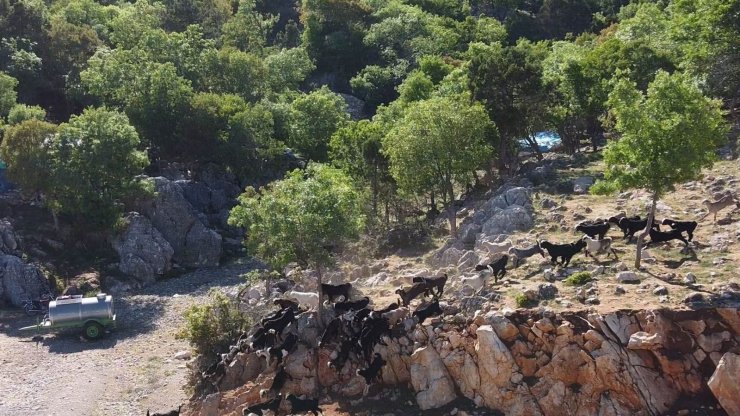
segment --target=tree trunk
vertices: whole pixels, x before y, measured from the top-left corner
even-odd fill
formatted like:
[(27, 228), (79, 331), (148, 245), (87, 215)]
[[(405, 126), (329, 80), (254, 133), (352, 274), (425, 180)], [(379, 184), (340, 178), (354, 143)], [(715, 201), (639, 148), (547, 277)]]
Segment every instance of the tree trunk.
[(455, 237), (456, 239), (457, 235), (456, 214), (456, 210), (454, 205), (455, 201), (454, 194), (454, 190), (452, 184), (448, 182), (447, 187), (447, 191), (449, 194), (448, 219), (450, 227), (450, 236)]
[(649, 233), (652, 227), (652, 224), (654, 220), (657, 201), (657, 194), (654, 192), (653, 194), (651, 208), (648, 216), (646, 228), (643, 231), (638, 237), (637, 241), (636, 252), (635, 269), (639, 271), (641, 260), (642, 245), (645, 238)]
[(323, 321), (324, 315), (323, 296), (322, 279), (322, 275), (321, 266), (317, 264), (316, 268), (317, 274), (317, 284), (318, 288), (317, 289), (319, 300), (317, 310), (319, 329), (322, 330), (324, 329), (324, 319)]
[(533, 135), (527, 135), (526, 140), (539, 162), (543, 160), (543, 156), (541, 151), (539, 150), (539, 146), (535, 139)]
[(54, 226), (54, 230), (58, 232), (59, 230), (59, 226), (58, 217), (56, 211), (52, 209), (51, 212), (53, 220)]

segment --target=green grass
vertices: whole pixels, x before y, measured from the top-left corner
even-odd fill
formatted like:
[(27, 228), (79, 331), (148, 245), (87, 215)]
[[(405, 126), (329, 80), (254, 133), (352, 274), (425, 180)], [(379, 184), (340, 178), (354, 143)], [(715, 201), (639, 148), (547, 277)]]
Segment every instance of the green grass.
[(592, 280), (591, 273), (587, 271), (582, 271), (573, 274), (567, 278), (563, 282), (564, 284), (570, 286), (580, 286), (585, 284)]

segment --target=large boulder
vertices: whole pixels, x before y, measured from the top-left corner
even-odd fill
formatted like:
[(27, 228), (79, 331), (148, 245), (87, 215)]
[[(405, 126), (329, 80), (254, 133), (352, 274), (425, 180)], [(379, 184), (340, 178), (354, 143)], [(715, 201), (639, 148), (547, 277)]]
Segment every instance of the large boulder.
[(708, 383), (710, 389), (728, 415), (740, 415), (740, 385), (737, 378), (740, 373), (740, 355), (729, 352), (727, 352), (721, 358), (713, 374)]
[(0, 253), (5, 254), (11, 254), (16, 255), (19, 247), (18, 239), (15, 234), (11, 223), (6, 219), (0, 219)]
[[(495, 197), (491, 198), (480, 207), (471, 218), (473, 223), (481, 226), (480, 232), (477, 236), (478, 240), (502, 234), (509, 234), (518, 231), (528, 231), (534, 226), (533, 209), (529, 189), (522, 187), (504, 187), (498, 189)], [(474, 226), (470, 225), (466, 227), (472, 228)]]
[(162, 177), (158, 177), (153, 179), (157, 196), (142, 207), (142, 213), (148, 217), (153, 225), (169, 243), (174, 251), (173, 260), (182, 266), (189, 267), (214, 266), (218, 264), (222, 251), (222, 239), (219, 234), (208, 228), (199, 220), (196, 212), (190, 203), (184, 197), (182, 188), (176, 183)]
[(10, 255), (0, 255), (0, 299), (4, 299), (16, 306), (21, 306), (23, 300), (29, 298), (34, 299), (38, 299), (41, 294), (50, 292), (50, 287), (48, 281), (39, 268), (32, 264), (25, 263), (20, 258)]
[(174, 254), (173, 248), (158, 230), (153, 227), (149, 219), (135, 212), (130, 212), (125, 218), (127, 225), (124, 231), (113, 239), (112, 244), (120, 259), (119, 268), (123, 273), (133, 277), (142, 282), (151, 282), (171, 269), (171, 261)]
[(416, 396), (417, 402), (421, 410), (425, 410), (437, 408), (445, 405), (452, 401), (456, 398), (455, 386), (451, 379), (449, 374), (437, 351), (432, 346), (429, 346), (415, 350), (411, 357), (410, 373), (412, 386), (417, 393)]

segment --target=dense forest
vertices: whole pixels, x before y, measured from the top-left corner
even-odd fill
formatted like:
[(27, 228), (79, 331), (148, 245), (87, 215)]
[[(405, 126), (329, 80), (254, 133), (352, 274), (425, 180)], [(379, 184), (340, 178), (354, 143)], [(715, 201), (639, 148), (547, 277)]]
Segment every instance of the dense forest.
[(214, 162), (238, 176), (241, 186), (265, 183), (265, 172), (279, 170), (293, 154), (313, 164), (331, 164), (349, 183), (367, 200), (364, 210), (370, 226), (401, 221), (417, 207), (432, 203), (432, 211), (455, 200), (458, 192), (478, 183), (480, 170), (503, 176), (517, 171), (520, 140), (528, 140), (537, 154), (534, 133), (547, 130), (558, 132), (565, 152), (604, 145), (616, 128), (610, 98), (618, 82), (627, 81), (644, 92), (659, 73), (677, 74), (721, 105), (727, 118), (736, 117), (740, 87), (740, 2), (734, 0), (627, 1), (623, 0), (169, 0), (0, 0), (0, 157), (8, 166), (8, 175), (26, 194), (40, 196), (50, 211), (96, 227), (111, 228), (131, 201), (150, 191), (141, 174), (156, 175), (162, 164), (176, 162), (197, 173), (198, 167)]

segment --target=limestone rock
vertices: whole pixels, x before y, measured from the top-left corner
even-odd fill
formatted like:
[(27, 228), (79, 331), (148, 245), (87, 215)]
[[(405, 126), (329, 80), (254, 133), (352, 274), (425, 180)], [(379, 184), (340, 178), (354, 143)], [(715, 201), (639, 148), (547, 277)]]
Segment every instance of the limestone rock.
[(635, 272), (629, 271), (622, 271), (617, 274), (617, 281), (620, 283), (639, 283), (640, 279)]
[(135, 212), (131, 212), (125, 217), (126, 227), (124, 231), (113, 239), (112, 245), (119, 257), (119, 269), (125, 274), (133, 277), (142, 282), (151, 282), (171, 269), (171, 262), (174, 251), (169, 243), (147, 218)]
[(417, 393), (416, 396), (417, 402), (421, 410), (425, 410), (437, 408), (445, 405), (455, 399), (456, 395), (454, 385), (445, 366), (436, 350), (432, 346), (428, 346), (415, 350), (411, 357), (410, 373), (412, 386)]
[(538, 294), (541, 299), (551, 299), (555, 298), (558, 293), (557, 287), (551, 283), (546, 283), (538, 285)]
[(646, 332), (641, 331), (635, 333), (631, 335), (627, 346), (629, 349), (638, 350), (653, 350), (663, 348), (663, 340), (661, 335), (657, 333), (655, 334), (650, 334)]
[(21, 306), (23, 300), (28, 298), (37, 299), (43, 294), (51, 291), (48, 281), (41, 271), (36, 265), (24, 263), (20, 258), (10, 255), (0, 255), (0, 300), (5, 299), (15, 306)]
[(518, 231), (526, 231), (532, 228), (534, 224), (532, 216), (525, 208), (518, 206), (513, 206), (507, 209), (499, 211), (490, 217), (483, 225), (481, 231), (486, 235), (508, 234)]
[(487, 324), (490, 325), (499, 337), (507, 342), (512, 341), (519, 336), (519, 331), (513, 323), (501, 314), (496, 312), (488, 313), (485, 318)]
[(740, 383), (738, 383), (738, 376), (740, 373), (740, 355), (729, 352), (727, 352), (721, 358), (712, 376), (707, 384), (710, 389), (728, 415), (740, 415)]
[(142, 206), (142, 213), (148, 217), (153, 225), (169, 243), (174, 251), (173, 260), (186, 267), (198, 267), (218, 265), (222, 250), (222, 239), (219, 234), (205, 226), (199, 219), (195, 210), (185, 198), (181, 187), (176, 183), (162, 177), (153, 178), (157, 197)]

